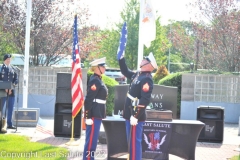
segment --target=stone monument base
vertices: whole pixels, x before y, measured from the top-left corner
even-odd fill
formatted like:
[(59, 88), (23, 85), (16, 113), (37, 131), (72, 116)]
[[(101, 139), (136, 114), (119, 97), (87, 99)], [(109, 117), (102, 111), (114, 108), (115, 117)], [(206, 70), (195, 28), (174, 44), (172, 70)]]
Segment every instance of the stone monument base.
[(38, 120), (40, 112), (40, 109), (38, 108), (19, 108), (18, 111), (15, 107), (13, 113), (13, 125), (14, 125), (18, 127), (36, 127)]

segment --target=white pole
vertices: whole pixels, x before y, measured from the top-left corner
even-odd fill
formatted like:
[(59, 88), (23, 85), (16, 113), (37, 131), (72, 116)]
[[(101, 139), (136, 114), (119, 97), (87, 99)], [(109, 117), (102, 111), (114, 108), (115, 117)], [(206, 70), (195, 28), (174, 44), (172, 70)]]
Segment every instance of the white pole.
[(140, 65), (143, 58), (144, 46), (142, 40), (142, 35), (141, 37), (142, 33), (142, 22), (141, 24), (143, 12), (144, 2), (146, 0), (140, 0), (140, 8), (139, 23), (139, 30), (138, 45), (138, 64), (137, 69), (140, 69)]
[(30, 42), (30, 28), (31, 18), (31, 14), (32, 0), (27, 0), (27, 7), (26, 18), (27, 16), (26, 21), (26, 27), (25, 44), (25, 55), (24, 64), (23, 81), (23, 108), (27, 108), (28, 104), (28, 78), (29, 62), (29, 52), (30, 44), (29, 46)]

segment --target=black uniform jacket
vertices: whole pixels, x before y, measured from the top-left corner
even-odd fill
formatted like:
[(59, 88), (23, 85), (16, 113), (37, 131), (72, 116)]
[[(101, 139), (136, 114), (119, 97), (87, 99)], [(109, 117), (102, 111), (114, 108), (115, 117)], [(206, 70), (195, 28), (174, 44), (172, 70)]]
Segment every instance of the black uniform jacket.
[[(1, 69), (0, 76), (0, 80), (3, 81), (8, 81), (12, 83), (13, 86), (14, 84), (14, 86), (18, 84), (18, 77), (16, 72), (12, 66), (10, 64), (9, 67), (7, 65), (3, 64)], [(9, 96), (15, 96), (15, 93), (13, 89), (12, 90), (12, 94)]]
[(146, 119), (146, 112), (145, 114), (146, 107), (150, 103), (151, 95), (153, 88), (153, 82), (151, 72), (136, 72), (136, 73), (128, 69), (128, 68), (125, 62), (125, 58), (123, 58), (119, 60), (119, 63), (120, 69), (123, 75), (128, 78), (131, 79), (128, 92), (131, 96), (135, 98), (137, 97), (139, 100), (139, 105), (141, 105), (146, 106), (144, 107), (136, 107), (136, 108), (132, 106), (132, 101), (130, 98), (126, 97), (126, 98), (123, 115), (124, 118), (129, 120), (131, 116), (132, 115), (140, 121), (145, 121)]
[(87, 119), (89, 119), (93, 117), (96, 118), (102, 119), (106, 117), (106, 104), (99, 103), (95, 102), (93, 102), (95, 99), (106, 100), (108, 94), (108, 90), (104, 83), (103, 82), (100, 75), (94, 74), (90, 77), (87, 87), (87, 94), (85, 98), (84, 105), (85, 112), (84, 117)]

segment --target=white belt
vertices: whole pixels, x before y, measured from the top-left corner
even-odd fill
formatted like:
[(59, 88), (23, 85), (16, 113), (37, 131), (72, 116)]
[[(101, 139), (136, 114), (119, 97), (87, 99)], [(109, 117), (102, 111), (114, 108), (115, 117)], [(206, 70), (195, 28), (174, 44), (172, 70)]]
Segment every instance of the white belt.
[(136, 98), (135, 98), (128, 93), (127, 92), (127, 97), (133, 101), (136, 101), (138, 99)]
[(102, 104), (106, 104), (106, 100), (96, 99), (94, 99), (93, 102), (96, 102)]
[(138, 106), (139, 102), (139, 99), (137, 97), (135, 98), (128, 93), (127, 92), (127, 97), (132, 100), (132, 106)]

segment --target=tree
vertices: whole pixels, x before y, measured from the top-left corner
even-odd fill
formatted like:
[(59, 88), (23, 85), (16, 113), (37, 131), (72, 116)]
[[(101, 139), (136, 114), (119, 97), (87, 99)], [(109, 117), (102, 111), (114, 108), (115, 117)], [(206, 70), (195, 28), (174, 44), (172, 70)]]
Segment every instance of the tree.
[(200, 65), (207, 69), (215, 69), (222, 71), (239, 72), (240, 68), (240, 22), (240, 15), (238, 2), (235, 0), (198, 0), (194, 3), (191, 3), (191, 7), (192, 6), (199, 9), (199, 14), (196, 15), (195, 19), (199, 20), (199, 22), (193, 22), (193, 27), (196, 37), (196, 52), (198, 56)]
[(115, 30), (111, 29), (106, 29), (108, 30), (102, 30), (100, 34), (104, 37), (100, 43), (100, 53), (97, 54), (101, 56), (103, 55), (107, 57), (107, 64), (112, 68), (118, 68), (119, 66), (116, 59), (116, 56), (119, 43), (119, 32)]
[[(43, 0), (41, 1), (33, 1), (32, 6), (32, 11), (31, 28), (30, 32), (31, 36), (30, 49), (30, 55), (32, 55), (34, 65), (39, 65), (39, 56), (44, 54), (45, 59), (42, 65), (50, 65), (52, 61), (54, 61), (62, 55), (72, 54), (72, 29), (74, 14), (77, 14), (78, 18), (78, 26), (85, 26), (89, 15), (87, 8), (83, 8), (77, 1), (77, 3), (71, 2), (67, 0)], [(5, 2), (1, 3), (0, 17), (4, 18), (4, 22), (3, 25), (5, 30), (12, 35), (11, 42), (16, 45), (19, 53), (24, 54), (25, 44), (25, 35), (26, 15), (24, 5), (16, 4), (12, 2), (3, 1)], [(78, 8), (77, 10), (74, 8)]]
[(0, 17), (0, 38), (1, 36), (0, 41), (0, 57), (3, 57), (4, 54), (9, 53), (15, 53), (16, 51), (16, 47), (14, 46), (15, 45), (9, 42), (9, 37), (11, 36), (10, 34), (5, 32), (2, 26), (2, 23), (3, 21)]
[(155, 40), (151, 42), (151, 46), (149, 48), (145, 47), (144, 46), (144, 51), (145, 55), (151, 53), (149, 52), (153, 52), (155, 58), (157, 62), (158, 66), (165, 65), (167, 64), (167, 55), (166, 57), (165, 53), (171, 45), (169, 40), (167, 36), (167, 31), (165, 27), (161, 26), (160, 19), (160, 17), (157, 17), (156, 20), (156, 38)]
[(158, 83), (160, 80), (168, 75), (169, 75), (169, 73), (165, 65), (161, 65), (160, 68), (159, 66), (156, 72), (153, 77), (154, 84), (158, 84)]
[(101, 55), (100, 50), (100, 46), (102, 45), (99, 45), (104, 38), (105, 37), (107, 37), (103, 34), (101, 34), (101, 31), (99, 27), (97, 26), (91, 26), (89, 27), (85, 27), (80, 31), (81, 35), (80, 40), (79, 38), (80, 45), (81, 59), (82, 61), (86, 62), (86, 66), (87, 66), (89, 61), (93, 61), (92, 60), (97, 58)]
[(188, 64), (191, 62), (196, 61), (195, 50), (195, 44), (194, 46), (195, 40), (194, 33), (192, 29), (192, 25), (190, 22), (186, 21), (179, 21), (177, 22), (173, 22), (166, 27), (169, 29), (168, 34), (169, 32), (168, 37), (170, 40), (172, 45), (171, 48), (171, 72), (181, 71), (186, 69), (186, 65), (184, 64)]
[[(125, 56), (126, 62), (129, 68), (132, 69), (136, 69), (138, 68), (137, 64), (138, 58), (138, 45), (139, 23), (139, 11), (140, 5), (138, 1), (139, 0), (128, 0), (130, 1), (126, 1), (126, 7), (122, 10), (121, 14), (122, 22), (116, 23), (116, 27), (117, 29), (106, 30), (101, 33), (105, 35), (105, 39), (102, 40), (100, 44), (101, 46), (100, 50), (102, 54), (106, 56), (107, 57), (107, 61), (110, 65), (112, 67), (117, 67), (119, 66), (116, 59), (117, 50), (119, 45), (120, 34), (123, 23), (126, 22), (128, 31), (127, 44), (125, 51)], [(150, 47), (148, 48), (144, 47), (144, 55), (148, 55), (152, 51), (154, 55), (158, 64), (158, 65), (165, 64), (166, 64), (166, 57), (164, 54), (167, 49), (169, 45), (169, 43), (166, 35), (166, 31), (161, 25), (159, 22), (159, 16), (156, 20), (156, 39), (152, 42)]]

